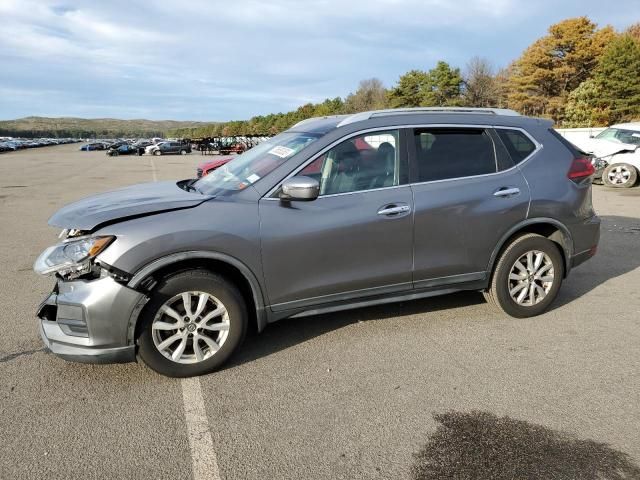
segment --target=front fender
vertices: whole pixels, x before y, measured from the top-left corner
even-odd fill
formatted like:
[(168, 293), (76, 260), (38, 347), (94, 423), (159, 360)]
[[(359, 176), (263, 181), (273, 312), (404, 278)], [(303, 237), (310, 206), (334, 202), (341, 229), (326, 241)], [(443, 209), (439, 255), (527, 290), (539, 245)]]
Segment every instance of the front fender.
[[(258, 331), (262, 331), (267, 324), (264, 297), (261, 286), (255, 274), (245, 265), (236, 258), (221, 253), (206, 251), (186, 251), (172, 254), (156, 259), (143, 267), (134, 274), (127, 283), (127, 287), (135, 290), (139, 290), (141, 284), (155, 272), (168, 266), (188, 260), (214, 260), (223, 262), (236, 268), (242, 274), (249, 284), (251, 288), (252, 296), (256, 309), (256, 315)], [(143, 301), (139, 301), (130, 319), (128, 331), (131, 340), (135, 331), (135, 327), (139, 316), (144, 306), (148, 300), (147, 296)]]

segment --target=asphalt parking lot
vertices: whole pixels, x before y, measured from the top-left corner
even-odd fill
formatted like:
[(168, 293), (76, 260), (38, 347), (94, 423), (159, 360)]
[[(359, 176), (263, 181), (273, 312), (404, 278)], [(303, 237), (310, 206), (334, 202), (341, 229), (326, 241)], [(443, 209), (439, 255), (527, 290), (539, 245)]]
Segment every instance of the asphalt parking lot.
[[(610, 476), (580, 478), (640, 478), (640, 304), (640, 188), (619, 192), (594, 186), (594, 204), (603, 221), (599, 255), (572, 272), (551, 311), (535, 319), (517, 320), (492, 313), (478, 293), (463, 293), (437, 298), (285, 321), (270, 326), (262, 335), (251, 337), (225, 370), (199, 379), (199, 396), (189, 396), (191, 383), (159, 376), (141, 364), (96, 366), (68, 363), (44, 351), (37, 330), (34, 310), (51, 288), (53, 280), (35, 275), (31, 268), (36, 255), (55, 241), (58, 231), (46, 225), (47, 218), (63, 204), (93, 193), (133, 183), (192, 177), (201, 155), (150, 157), (106, 157), (103, 152), (80, 152), (76, 144), (0, 154), (0, 478), (193, 478), (195, 465), (213, 465), (204, 477), (196, 467), (195, 478), (249, 479), (366, 478), (405, 478), (421, 473), (430, 478), (474, 478), (463, 473), (489, 467), (473, 464), (479, 457), (468, 452), (506, 452), (491, 462), (491, 468), (512, 468), (509, 462), (500, 467), (500, 458), (551, 457), (546, 476), (525, 475), (541, 462), (521, 462), (519, 475), (492, 478), (571, 478), (571, 472), (552, 469), (576, 461), (585, 472), (599, 471)], [(184, 401), (200, 397), (209, 432), (190, 431)], [(624, 470), (628, 476), (612, 477), (615, 468)], [(428, 470), (437, 462), (444, 470)]]

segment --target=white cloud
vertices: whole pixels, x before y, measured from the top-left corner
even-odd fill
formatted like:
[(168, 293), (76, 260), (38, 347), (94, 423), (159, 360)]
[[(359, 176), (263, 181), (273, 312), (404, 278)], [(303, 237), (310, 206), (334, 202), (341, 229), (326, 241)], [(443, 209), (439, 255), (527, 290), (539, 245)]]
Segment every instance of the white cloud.
[[(440, 58), (462, 66), (466, 59), (477, 54), (491, 57), (515, 44), (514, 52), (527, 46), (529, 39), (518, 30), (528, 26), (532, 36), (539, 35), (548, 25), (549, 12), (587, 14), (580, 0), (569, 0), (563, 11), (550, 0), (531, 2), (527, 0), (268, 0), (187, 0), (158, 0), (151, 2), (139, 0), (0, 0), (3, 33), (0, 37), (1, 89), (23, 92), (0, 104), (0, 117), (57, 111), (62, 115), (69, 111), (102, 114), (110, 111), (112, 116), (147, 114), (155, 118), (166, 118), (169, 112), (177, 118), (208, 119), (244, 118), (255, 114), (287, 110), (306, 102), (349, 93), (361, 78), (377, 76), (389, 84), (409, 68), (429, 68)], [(24, 92), (62, 92), (55, 95), (39, 95)], [(539, 29), (533, 32), (531, 25), (536, 18)], [(497, 65), (505, 60), (492, 58)]]

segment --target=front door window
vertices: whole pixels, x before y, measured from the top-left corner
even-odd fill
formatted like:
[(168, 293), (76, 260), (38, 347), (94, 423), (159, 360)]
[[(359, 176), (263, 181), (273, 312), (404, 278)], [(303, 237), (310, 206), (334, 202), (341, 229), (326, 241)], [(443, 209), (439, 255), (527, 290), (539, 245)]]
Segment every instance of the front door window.
[(407, 169), (403, 161), (403, 156), (398, 148), (399, 142), (399, 130), (388, 130), (359, 135), (341, 143), (305, 167), (299, 174), (317, 179), (320, 184), (320, 196), (340, 194), (395, 186), (407, 183)]

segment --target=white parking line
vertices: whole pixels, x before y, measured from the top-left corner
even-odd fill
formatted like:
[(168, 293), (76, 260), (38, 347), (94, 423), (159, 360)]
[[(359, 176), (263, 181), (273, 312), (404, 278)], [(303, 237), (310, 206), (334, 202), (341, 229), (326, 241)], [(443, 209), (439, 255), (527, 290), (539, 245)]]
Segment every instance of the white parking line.
[[(181, 384), (187, 432), (191, 455), (194, 480), (221, 480), (218, 468), (216, 456), (206, 414), (200, 381), (197, 377), (181, 379)], [(153, 181), (157, 183), (157, 170), (153, 157), (150, 157)]]
[(199, 378), (195, 377), (193, 378), (186, 378), (181, 380), (186, 424), (192, 460), (192, 464), (194, 480), (220, 480), (220, 476), (218, 468), (216, 455), (213, 447), (213, 443), (206, 414)]
[(150, 159), (150, 164), (152, 171), (152, 177), (154, 182), (157, 182), (157, 171), (156, 166), (152, 155), (148, 158)]

